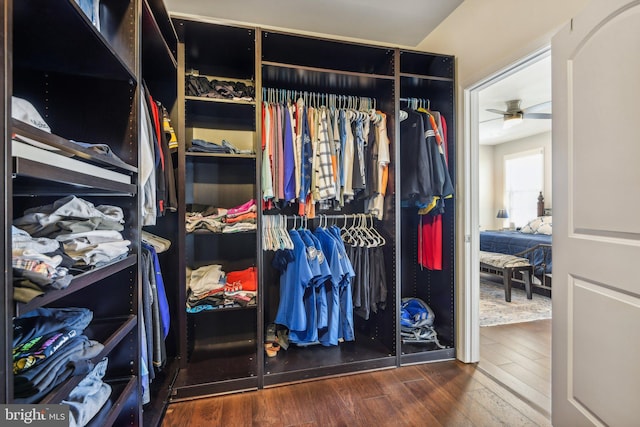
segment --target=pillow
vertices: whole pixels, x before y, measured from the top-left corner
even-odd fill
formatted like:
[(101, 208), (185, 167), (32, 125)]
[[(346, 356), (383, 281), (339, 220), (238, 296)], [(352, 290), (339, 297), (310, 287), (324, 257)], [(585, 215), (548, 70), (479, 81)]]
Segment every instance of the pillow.
[(520, 231), (527, 234), (535, 234), (542, 223), (542, 217), (537, 217), (537, 218), (530, 220), (526, 225), (522, 227)]
[(531, 220), (524, 226), (520, 230), (520, 232), (528, 234), (545, 234), (552, 235), (552, 216), (542, 216)]
[(536, 234), (541, 234), (552, 235), (552, 224), (551, 217), (544, 217), (545, 219), (536, 232)]

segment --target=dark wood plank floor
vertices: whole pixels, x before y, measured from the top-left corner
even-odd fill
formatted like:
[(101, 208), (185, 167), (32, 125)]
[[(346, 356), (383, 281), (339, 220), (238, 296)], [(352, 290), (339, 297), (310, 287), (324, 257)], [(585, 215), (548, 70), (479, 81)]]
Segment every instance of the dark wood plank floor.
[(449, 361), (417, 365), (295, 384), (250, 392), (201, 399), (171, 404), (168, 408), (162, 425), (166, 427), (183, 426), (421, 426), (550, 426), (549, 419), (480, 371), (475, 364), (465, 364), (455, 361)]
[(478, 368), (485, 373), (514, 392), (533, 407), (549, 417), (551, 413), (551, 335), (552, 323), (551, 319), (529, 322), (480, 328), (480, 361)]

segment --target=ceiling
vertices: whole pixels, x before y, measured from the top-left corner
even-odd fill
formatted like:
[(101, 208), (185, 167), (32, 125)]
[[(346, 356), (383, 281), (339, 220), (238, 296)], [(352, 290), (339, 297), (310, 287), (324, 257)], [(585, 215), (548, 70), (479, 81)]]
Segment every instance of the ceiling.
[[(548, 56), (504, 78), (479, 92), (479, 119), (480, 123), (479, 140), (481, 145), (493, 145), (542, 133), (551, 131), (551, 119), (526, 119), (521, 123), (509, 129), (504, 129), (502, 117), (497, 114), (486, 111), (488, 109), (496, 109), (504, 111), (506, 107), (505, 102), (509, 100), (520, 99), (522, 109), (535, 105), (551, 101), (551, 57)], [(551, 107), (545, 109), (535, 112), (546, 113), (551, 113)]]
[[(188, 18), (208, 19), (213, 21), (260, 26), (264, 28), (290, 31), (374, 42), (396, 46), (415, 47), (425, 40), (434, 29), (462, 4), (463, 0), (313, 0), (164, 0), (169, 12)], [(520, 99), (523, 108), (551, 100), (551, 61), (548, 57), (504, 78), (479, 92), (480, 127), (479, 134), (480, 145), (493, 145), (550, 131), (552, 120), (528, 120), (508, 130), (503, 128), (503, 121), (499, 115), (485, 111), (489, 108), (505, 110), (507, 100)], [(548, 109), (538, 112), (552, 112)]]
[(322, 0), (241, 0), (165, 0), (166, 7), (171, 13), (183, 15), (204, 17), (265, 27), (275, 27), (287, 30), (301, 31), (389, 44), (415, 47), (428, 35), (452, 12), (461, 4), (464, 0)]

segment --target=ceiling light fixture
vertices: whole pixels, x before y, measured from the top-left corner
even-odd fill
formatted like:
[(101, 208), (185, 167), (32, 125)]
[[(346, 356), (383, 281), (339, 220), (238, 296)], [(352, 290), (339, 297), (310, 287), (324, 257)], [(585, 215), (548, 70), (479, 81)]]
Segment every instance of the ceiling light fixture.
[(519, 124), (523, 122), (523, 115), (521, 112), (517, 112), (504, 117), (503, 128), (506, 129), (510, 129)]

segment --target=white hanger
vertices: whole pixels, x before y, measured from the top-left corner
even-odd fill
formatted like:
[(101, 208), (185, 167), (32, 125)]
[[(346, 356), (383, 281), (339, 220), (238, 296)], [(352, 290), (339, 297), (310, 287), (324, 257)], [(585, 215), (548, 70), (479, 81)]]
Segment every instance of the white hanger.
[[(377, 247), (381, 246), (385, 243), (384, 239), (377, 230), (374, 225), (373, 215), (369, 215), (371, 222), (367, 229), (368, 229), (370, 234), (372, 235), (375, 241), (375, 246)], [(366, 221), (366, 215), (365, 217), (365, 223)]]

